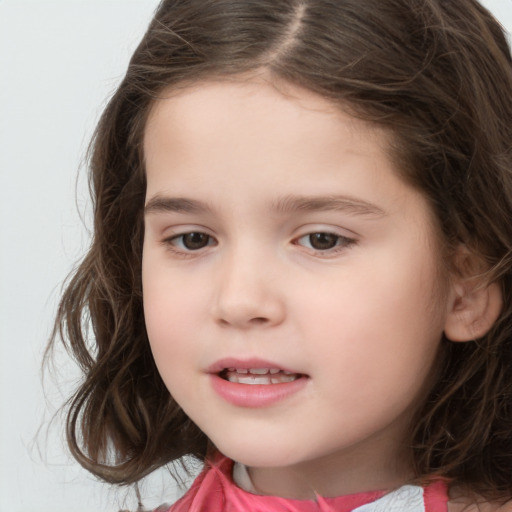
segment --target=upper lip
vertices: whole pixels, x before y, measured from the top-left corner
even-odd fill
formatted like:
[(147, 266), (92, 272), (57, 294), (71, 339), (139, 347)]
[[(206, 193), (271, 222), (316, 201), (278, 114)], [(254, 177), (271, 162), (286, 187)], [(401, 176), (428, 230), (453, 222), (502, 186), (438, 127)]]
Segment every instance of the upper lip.
[(266, 368), (271, 369), (277, 369), (299, 374), (299, 371), (286, 367), (279, 363), (269, 361), (257, 358), (241, 359), (228, 357), (221, 359), (215, 362), (207, 368), (207, 373), (216, 374), (221, 372), (226, 369), (232, 368), (241, 369), (261, 369)]

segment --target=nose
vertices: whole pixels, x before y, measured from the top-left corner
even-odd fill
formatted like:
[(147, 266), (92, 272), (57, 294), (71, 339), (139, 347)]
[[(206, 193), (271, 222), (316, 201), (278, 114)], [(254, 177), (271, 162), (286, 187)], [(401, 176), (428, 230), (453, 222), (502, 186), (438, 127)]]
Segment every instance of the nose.
[(274, 326), (279, 325), (285, 319), (285, 306), (283, 293), (275, 267), (265, 258), (259, 258), (254, 253), (249, 257), (238, 251), (229, 258), (222, 262), (222, 267), (217, 275), (217, 291), (214, 303), (213, 312), (216, 322), (225, 326), (231, 326), (243, 329)]

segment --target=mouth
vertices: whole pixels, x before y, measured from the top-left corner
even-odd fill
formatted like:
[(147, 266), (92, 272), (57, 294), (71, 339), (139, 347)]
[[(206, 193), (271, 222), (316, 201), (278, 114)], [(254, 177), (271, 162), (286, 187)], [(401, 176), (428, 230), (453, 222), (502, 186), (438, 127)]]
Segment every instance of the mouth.
[(237, 407), (248, 408), (261, 408), (275, 405), (291, 398), (299, 393), (307, 386), (310, 379), (308, 375), (283, 367), (277, 363), (254, 358), (248, 359), (225, 358), (216, 362), (208, 368), (207, 372), (210, 376), (210, 382), (213, 390), (225, 401)]
[(228, 367), (230, 368), (225, 368), (218, 373), (219, 377), (229, 382), (240, 384), (255, 385), (270, 385), (288, 383), (292, 382), (304, 376), (305, 375), (277, 368), (244, 368)]

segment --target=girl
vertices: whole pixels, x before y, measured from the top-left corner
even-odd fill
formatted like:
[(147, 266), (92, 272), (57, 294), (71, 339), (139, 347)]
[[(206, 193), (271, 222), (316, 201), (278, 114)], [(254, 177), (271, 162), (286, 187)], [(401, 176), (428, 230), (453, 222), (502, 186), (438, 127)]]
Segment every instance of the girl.
[(56, 328), (84, 370), (84, 381), (70, 402), (67, 430), (70, 449), (82, 465), (109, 483), (132, 484), (158, 467), (190, 454), (204, 462), (204, 471), (172, 511), (309, 510), (407, 511), (512, 510), (512, 332), (512, 69), (510, 51), (499, 23), (474, 0), (163, 0), (130, 63), (127, 75), (104, 112), (91, 147), (91, 185), (95, 203), (94, 238), (89, 252), (67, 286), (59, 310)]

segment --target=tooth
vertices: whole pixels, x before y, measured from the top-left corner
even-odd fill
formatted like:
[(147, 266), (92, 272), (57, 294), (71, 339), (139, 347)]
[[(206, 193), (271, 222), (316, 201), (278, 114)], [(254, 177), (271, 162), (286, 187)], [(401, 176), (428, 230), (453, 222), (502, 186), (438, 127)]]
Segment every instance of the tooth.
[(235, 372), (236, 370), (234, 367), (232, 368), (231, 368), (226, 369), (231, 372)]
[(261, 384), (266, 385), (271, 383), (269, 378), (261, 376), (262, 377), (246, 376), (238, 376), (237, 378), (237, 382), (243, 384), (253, 385), (256, 384)]
[(280, 370), (276, 368), (271, 368), (269, 371), (270, 374), (276, 374), (280, 372)]
[(292, 382), (300, 377), (296, 374), (292, 375), (286, 375), (282, 374), (280, 375), (275, 377), (271, 379), (271, 380), (273, 384), (284, 383)]
[(294, 372), (288, 371), (283, 370), (283, 373), (286, 375), (294, 375)]
[(254, 368), (256, 369), (251, 369), (250, 368), (249, 373), (259, 375), (264, 375), (268, 373), (270, 371), (266, 368)]
[(235, 372), (242, 374), (247, 374), (248, 372), (248, 370), (246, 369), (233, 369), (233, 371), (237, 371)]
[(267, 385), (271, 383), (270, 379), (267, 377), (257, 377), (259, 378), (254, 378), (252, 384), (260, 384)]

